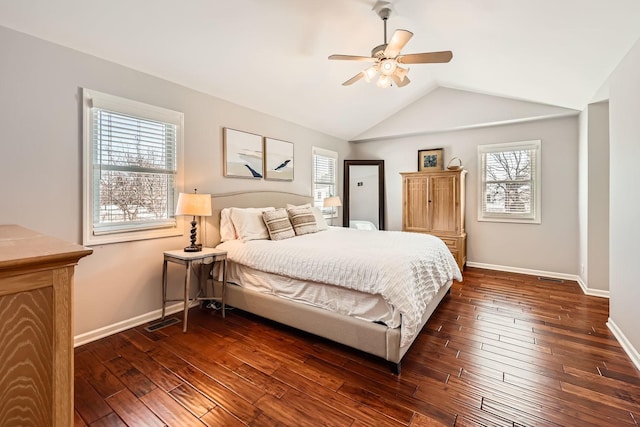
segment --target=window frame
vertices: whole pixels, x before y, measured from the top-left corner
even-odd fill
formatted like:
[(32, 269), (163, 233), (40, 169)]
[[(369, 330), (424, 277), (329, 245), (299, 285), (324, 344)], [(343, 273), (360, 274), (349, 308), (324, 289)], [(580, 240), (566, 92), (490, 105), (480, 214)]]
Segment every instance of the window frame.
[[(323, 201), (316, 200), (316, 184), (321, 183), (316, 180), (316, 156), (320, 156), (334, 159), (334, 170), (333, 183), (328, 184), (333, 186), (333, 193), (329, 196), (338, 196), (337, 192), (338, 170), (338, 152), (314, 146), (312, 149), (312, 174), (311, 178), (312, 182), (312, 190), (314, 201), (313, 200), (314, 206), (319, 208), (326, 219), (333, 219), (338, 217), (338, 212), (337, 207), (333, 207), (327, 208), (323, 207)], [(322, 182), (322, 184), (327, 184), (326, 182)]]
[(94, 180), (94, 157), (95, 151), (92, 137), (93, 131), (93, 112), (95, 108), (140, 118), (174, 124), (176, 128), (176, 172), (174, 180), (173, 199), (177, 201), (178, 193), (183, 191), (183, 148), (184, 114), (179, 112), (112, 95), (89, 89), (82, 88), (83, 138), (83, 245), (90, 246), (183, 235), (184, 229), (183, 217), (172, 215), (173, 221), (141, 221), (132, 227), (114, 227), (103, 231), (99, 234), (94, 234), (94, 221), (96, 193), (96, 184)]
[[(491, 222), (518, 223), (541, 224), (541, 140), (524, 141), (493, 144), (478, 145), (477, 149), (478, 169), (478, 213), (477, 217), (478, 221)], [(533, 172), (531, 175), (531, 202), (533, 206), (528, 213), (524, 214), (503, 212), (486, 212), (483, 208), (483, 203), (486, 193), (486, 187), (489, 181), (486, 180), (485, 163), (486, 154), (500, 152), (521, 151), (523, 150), (530, 150), (534, 152), (532, 157), (533, 167)]]

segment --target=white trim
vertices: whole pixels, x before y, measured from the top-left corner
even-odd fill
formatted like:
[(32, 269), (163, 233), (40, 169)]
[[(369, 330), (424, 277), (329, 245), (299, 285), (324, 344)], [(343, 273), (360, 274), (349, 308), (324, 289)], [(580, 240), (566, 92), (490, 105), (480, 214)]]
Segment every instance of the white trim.
[(606, 324), (617, 340), (625, 352), (629, 357), (637, 369), (640, 370), (640, 352), (634, 347), (614, 321), (610, 317)]
[(576, 281), (581, 288), (584, 294), (598, 297), (609, 298), (609, 292), (604, 290), (590, 289), (586, 286), (579, 276), (565, 273), (552, 272), (539, 270), (528, 269), (522, 268), (472, 262), (467, 262), (466, 265), (470, 267), (509, 272), (529, 275), (554, 278), (559, 279)]
[(93, 124), (91, 110), (95, 108), (104, 108), (139, 117), (171, 123), (177, 126), (176, 139), (176, 163), (177, 173), (175, 177), (175, 197), (183, 191), (184, 169), (184, 114), (179, 112), (107, 94), (83, 87), (82, 91), (83, 97), (82, 109), (83, 119), (83, 139), (82, 143), (83, 151), (83, 204), (82, 244), (86, 246), (92, 246), (106, 244), (184, 235), (184, 218), (180, 216), (175, 217), (175, 224), (169, 224), (165, 227), (158, 227), (151, 229), (137, 229), (104, 234), (94, 234), (93, 219), (93, 202), (94, 198), (93, 175), (93, 161), (92, 128)]
[(312, 156), (315, 155), (319, 155), (321, 156), (334, 158), (337, 160), (340, 154), (336, 151), (314, 146), (312, 146)]
[[(477, 221), (482, 222), (497, 222), (508, 223), (541, 224), (541, 150), (541, 140), (524, 141), (501, 143), (477, 145), (477, 169), (480, 176), (478, 180), (478, 194)], [(494, 213), (484, 212), (482, 208), (485, 188), (485, 180), (483, 164), (484, 155), (488, 153), (511, 151), (517, 151), (520, 150), (535, 150), (534, 176), (531, 181), (533, 196), (533, 213), (525, 215), (512, 213)]]
[[(74, 337), (74, 348), (132, 328), (161, 318), (162, 310), (158, 309), (153, 311), (110, 325), (78, 335)], [(178, 303), (166, 307), (166, 316), (178, 312), (183, 311), (184, 303)], [(199, 301), (192, 301), (190, 307), (198, 305)]]
[(577, 278), (575, 279), (578, 283), (582, 289), (584, 294), (591, 296), (595, 296), (599, 297), (610, 298), (610, 295), (609, 291), (602, 290), (598, 289), (593, 289), (589, 288), (585, 282), (584, 282), (580, 276), (576, 276)]

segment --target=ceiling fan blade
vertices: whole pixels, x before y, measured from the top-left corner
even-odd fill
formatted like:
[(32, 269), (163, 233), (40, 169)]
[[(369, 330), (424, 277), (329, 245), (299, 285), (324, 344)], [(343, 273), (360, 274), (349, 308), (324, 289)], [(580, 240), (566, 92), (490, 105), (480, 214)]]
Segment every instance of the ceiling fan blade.
[(394, 74), (391, 77), (397, 87), (403, 87), (409, 84), (410, 83), (410, 79), (408, 77), (400, 78), (398, 75)]
[(406, 44), (410, 40), (413, 35), (410, 31), (400, 29), (395, 31), (384, 52), (384, 58), (395, 58)]
[(352, 84), (363, 78), (365, 76), (364, 72), (360, 72), (353, 77), (346, 81), (341, 85), (346, 86), (347, 86)]
[(328, 57), (328, 59), (333, 60), (350, 60), (359, 61), (376, 62), (377, 58), (362, 56), (347, 55), (333, 54)]
[(451, 51), (443, 51), (439, 52), (420, 53), (401, 55), (396, 58), (397, 62), (403, 64), (431, 63), (447, 63), (452, 59), (453, 55)]

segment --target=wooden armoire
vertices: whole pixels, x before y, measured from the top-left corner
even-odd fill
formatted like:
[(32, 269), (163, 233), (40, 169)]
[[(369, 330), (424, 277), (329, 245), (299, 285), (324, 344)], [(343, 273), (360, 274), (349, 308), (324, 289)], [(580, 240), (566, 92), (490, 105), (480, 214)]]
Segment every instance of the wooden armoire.
[(403, 184), (403, 204), (402, 227), (403, 231), (426, 233), (434, 235), (442, 239), (450, 250), (461, 270), (466, 262), (465, 204), (465, 181), (466, 171), (461, 169), (456, 171), (446, 170), (431, 172), (413, 172), (401, 173)]

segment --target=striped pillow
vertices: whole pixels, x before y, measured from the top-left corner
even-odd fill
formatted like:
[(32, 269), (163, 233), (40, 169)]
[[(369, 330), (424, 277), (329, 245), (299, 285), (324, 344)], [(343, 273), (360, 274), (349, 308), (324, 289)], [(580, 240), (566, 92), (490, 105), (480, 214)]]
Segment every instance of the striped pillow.
[(287, 211), (284, 209), (278, 209), (271, 211), (262, 212), (263, 219), (268, 231), (271, 240), (280, 240), (295, 237), (295, 233), (290, 221)]
[(315, 217), (310, 207), (296, 207), (287, 209), (291, 223), (296, 235), (302, 235), (312, 233), (319, 231), (316, 222)]

